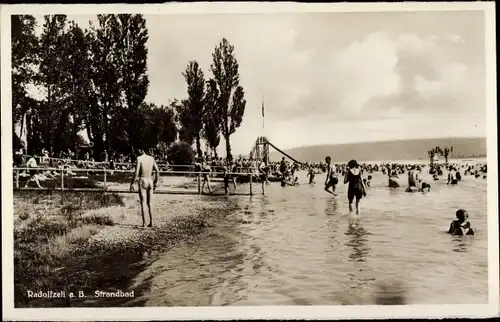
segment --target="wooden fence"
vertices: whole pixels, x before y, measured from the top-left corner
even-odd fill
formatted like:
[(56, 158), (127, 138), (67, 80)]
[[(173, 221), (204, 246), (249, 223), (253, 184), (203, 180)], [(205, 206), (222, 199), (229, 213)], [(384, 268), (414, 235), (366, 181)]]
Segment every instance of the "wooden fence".
[[(133, 175), (136, 170), (114, 170), (105, 168), (83, 169), (76, 168), (74, 169), (47, 168), (38, 167), (34, 168), (15, 168), (12, 169), (15, 173), (15, 180), (14, 191), (37, 191), (86, 192), (93, 193), (97, 192), (108, 193), (138, 193), (129, 190), (119, 189), (108, 189), (108, 173), (128, 173)], [(46, 188), (29, 188), (19, 187), (20, 176), (23, 171), (36, 171), (40, 173), (48, 171), (55, 172), (59, 172), (59, 178), (60, 184), (58, 187)], [(74, 188), (65, 186), (65, 179), (68, 175), (65, 173), (70, 171), (74, 173), (81, 172), (86, 173), (90, 172), (97, 173), (103, 173), (103, 186), (99, 188)], [(196, 177), (198, 192), (188, 191), (170, 191), (156, 190), (154, 194), (180, 194), (185, 195), (202, 194), (202, 178), (206, 175), (224, 175), (224, 172), (207, 172), (185, 171), (160, 171), (159, 174), (167, 174), (184, 176), (186, 175)], [(229, 172), (225, 175), (245, 176), (249, 178), (249, 193), (230, 193), (230, 195), (254, 195), (253, 187), (255, 183), (254, 180), (259, 174), (246, 172)], [(214, 196), (221, 195), (226, 195), (226, 193), (209, 193), (208, 195)], [(265, 194), (265, 184), (262, 182), (262, 194)]]

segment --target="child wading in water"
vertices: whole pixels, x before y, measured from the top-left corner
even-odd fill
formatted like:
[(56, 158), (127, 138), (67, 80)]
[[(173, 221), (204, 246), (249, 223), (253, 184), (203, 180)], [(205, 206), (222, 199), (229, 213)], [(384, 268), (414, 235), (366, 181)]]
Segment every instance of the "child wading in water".
[(314, 184), (315, 182), (315, 172), (313, 168), (311, 167), (310, 166), (308, 172), (307, 176), (309, 177), (309, 184)]
[(366, 195), (366, 190), (363, 181), (362, 175), (358, 164), (356, 160), (351, 160), (348, 164), (344, 179), (344, 184), (348, 184), (348, 191), (349, 211), (351, 212), (353, 211), (352, 204), (356, 197), (356, 214), (359, 215), (359, 204), (362, 197)]
[[(329, 193), (335, 196), (338, 196), (335, 192), (336, 188), (336, 184), (338, 183), (338, 179), (335, 170), (331, 164), (331, 158), (332, 157), (328, 156), (324, 159), (327, 165), (327, 173), (325, 182), (325, 186), (324, 190)], [(330, 191), (330, 186), (332, 189), (332, 191)]]

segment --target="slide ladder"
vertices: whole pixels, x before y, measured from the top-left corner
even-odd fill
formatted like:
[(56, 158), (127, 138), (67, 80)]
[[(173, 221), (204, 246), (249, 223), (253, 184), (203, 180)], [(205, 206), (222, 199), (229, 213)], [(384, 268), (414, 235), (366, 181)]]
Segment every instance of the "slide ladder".
[[(251, 152), (251, 155), (258, 159), (260, 159), (263, 155), (261, 154), (263, 154), (259, 147), (262, 146), (268, 145), (275, 149), (275, 150), (291, 160), (301, 165), (305, 164), (297, 160), (282, 150), (277, 147), (268, 140), (267, 138), (263, 137), (259, 137), (256, 142)], [(269, 157), (268, 154), (267, 157)]]

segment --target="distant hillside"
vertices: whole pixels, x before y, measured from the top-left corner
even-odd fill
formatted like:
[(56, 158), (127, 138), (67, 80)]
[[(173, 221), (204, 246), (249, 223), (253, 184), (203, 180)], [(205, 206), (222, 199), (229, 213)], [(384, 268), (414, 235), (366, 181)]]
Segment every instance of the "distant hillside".
[[(324, 161), (325, 156), (330, 155), (333, 161), (343, 161), (354, 159), (367, 161), (390, 160), (410, 160), (427, 158), (427, 151), (432, 148), (438, 146), (443, 148), (453, 146), (454, 150), (453, 157), (457, 158), (478, 157), (482, 157), (486, 156), (486, 138), (442, 138), (440, 139), (417, 139), (379, 142), (355, 143), (336, 145), (320, 145), (288, 149), (283, 151), (298, 160), (304, 162), (317, 162)], [(281, 159), (281, 154), (271, 148), (270, 156), (273, 161)]]

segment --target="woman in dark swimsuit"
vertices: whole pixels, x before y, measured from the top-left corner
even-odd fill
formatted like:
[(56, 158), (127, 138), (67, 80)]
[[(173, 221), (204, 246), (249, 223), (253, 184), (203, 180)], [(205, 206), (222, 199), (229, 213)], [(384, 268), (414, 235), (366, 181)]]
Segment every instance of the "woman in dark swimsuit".
[(359, 203), (363, 196), (366, 196), (366, 192), (365, 187), (363, 181), (362, 174), (359, 168), (359, 166), (356, 160), (351, 160), (348, 164), (346, 173), (344, 179), (344, 184), (348, 184), (348, 190), (349, 212), (353, 212), (352, 205), (354, 198), (356, 198), (356, 214), (360, 215), (359, 214)]

